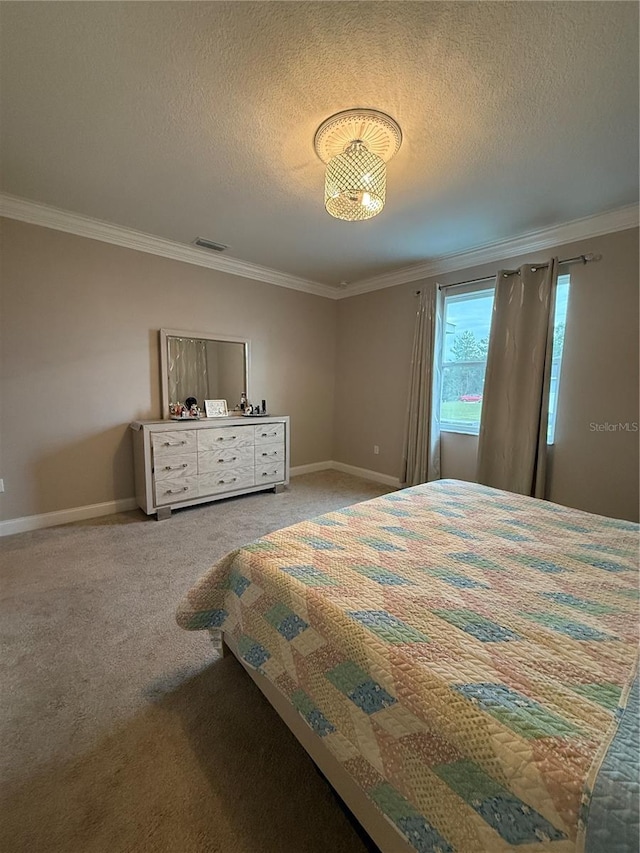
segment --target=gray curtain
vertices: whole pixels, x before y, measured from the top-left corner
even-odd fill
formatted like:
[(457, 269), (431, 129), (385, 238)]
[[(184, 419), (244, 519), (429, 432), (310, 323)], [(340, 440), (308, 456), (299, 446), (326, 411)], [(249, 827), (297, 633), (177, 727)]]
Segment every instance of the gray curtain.
[(437, 284), (422, 286), (419, 297), (412, 355), (409, 396), (403, 458), (402, 483), (409, 486), (440, 478), (440, 441), (439, 404), (441, 381), (440, 357), (434, 357), (440, 353), (442, 337), (443, 297)]
[(206, 340), (169, 337), (168, 342), (168, 359), (169, 397), (171, 403), (179, 402), (184, 403), (186, 399), (191, 396), (196, 398), (199, 406), (203, 408), (203, 402), (208, 396), (208, 386)]
[(485, 381), (479, 442), (477, 479), (479, 483), (517, 493), (543, 498), (545, 494), (547, 443), (547, 429), (555, 299), (558, 264), (557, 259), (553, 259), (543, 266), (523, 265), (516, 274), (501, 270), (497, 276)]

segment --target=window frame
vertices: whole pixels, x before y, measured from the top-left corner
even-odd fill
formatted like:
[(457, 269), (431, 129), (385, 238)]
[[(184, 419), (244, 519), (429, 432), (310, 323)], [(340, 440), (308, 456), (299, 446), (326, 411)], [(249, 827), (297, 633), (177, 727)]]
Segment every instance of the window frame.
[[(444, 287), (442, 310), (442, 324), (443, 328), (441, 345), (439, 349), (439, 364), (441, 377), (445, 368), (454, 365), (460, 365), (475, 366), (484, 364), (486, 374), (486, 360), (445, 362), (446, 324), (446, 316), (447, 300), (458, 299), (464, 296), (468, 297), (480, 293), (491, 293), (495, 297), (495, 275), (470, 284), (455, 285), (450, 288)], [(476, 428), (474, 422), (443, 419), (441, 415), (442, 409), (442, 388), (439, 389), (438, 412), (440, 432), (479, 436), (480, 420)], [(488, 335), (490, 337), (491, 325), (490, 323)]]
[[(484, 361), (444, 362), (446, 334), (446, 315), (447, 299), (475, 294), (479, 292), (492, 292), (495, 298), (495, 277), (490, 277), (471, 284), (454, 285), (449, 288), (445, 285), (444, 290), (442, 308), (442, 340), (439, 349), (439, 365), (441, 378), (445, 367), (453, 365), (465, 365), (470, 366), (484, 364), (486, 373), (486, 357)], [(565, 328), (563, 338), (563, 346), (558, 360), (556, 390), (553, 410), (549, 407), (547, 430), (547, 447), (555, 445), (557, 419), (558, 415), (564, 351), (564, 342), (568, 321), (568, 307), (571, 294), (571, 276), (569, 272), (558, 275), (558, 284), (566, 284), (568, 289), (567, 300), (567, 308), (564, 317)], [(448, 420), (444, 420), (441, 415), (442, 399), (442, 391), (441, 386), (438, 390), (438, 420), (441, 433), (446, 433), (479, 436), (481, 426), (482, 408), (476, 430), (475, 422)], [(554, 308), (554, 336), (555, 336), (557, 317), (557, 294)], [(491, 336), (491, 323), (488, 335)], [(451, 294), (446, 293), (450, 288)]]
[[(572, 288), (571, 281), (571, 274), (568, 272), (559, 274), (557, 280), (557, 286), (564, 286), (566, 282), (567, 292), (567, 304), (564, 316), (564, 331), (562, 339), (562, 345), (560, 353), (556, 360), (556, 353), (553, 354), (551, 368), (551, 372), (553, 372), (554, 362), (557, 362), (557, 369), (556, 384), (553, 410), (551, 407), (551, 384), (553, 380), (553, 374), (550, 375), (549, 395), (549, 406), (547, 428), (547, 446), (550, 447), (555, 444), (557, 420), (559, 408), (564, 350), (568, 320), (569, 301), (571, 297)], [(558, 311), (557, 290), (556, 293), (556, 300), (554, 306), (554, 323), (553, 336), (555, 340), (556, 329), (556, 325), (558, 318)]]

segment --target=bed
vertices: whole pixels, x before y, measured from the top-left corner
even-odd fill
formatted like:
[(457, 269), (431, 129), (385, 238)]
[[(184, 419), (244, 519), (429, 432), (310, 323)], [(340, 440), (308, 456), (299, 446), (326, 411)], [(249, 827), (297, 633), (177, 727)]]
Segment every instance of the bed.
[(458, 853), (636, 851), (638, 835), (638, 524), (603, 517), (469, 483), (446, 480), (399, 491), (277, 531), (227, 555), (190, 590), (178, 607), (177, 622), (187, 630), (207, 630), (222, 637), (383, 852)]

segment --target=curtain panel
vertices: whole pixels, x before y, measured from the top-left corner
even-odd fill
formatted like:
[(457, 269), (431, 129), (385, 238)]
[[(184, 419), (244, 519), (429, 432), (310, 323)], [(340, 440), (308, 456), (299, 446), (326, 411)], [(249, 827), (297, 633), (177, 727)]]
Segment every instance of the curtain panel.
[(477, 478), (479, 483), (517, 493), (545, 498), (547, 446), (547, 431), (555, 301), (558, 267), (558, 261), (555, 257), (546, 266), (524, 265), (516, 274), (501, 270), (497, 276), (485, 380), (479, 441)]
[(441, 367), (439, 355), (442, 345), (443, 323), (443, 297), (438, 284), (422, 286), (419, 296), (412, 355), (409, 392), (401, 477), (401, 482), (407, 486), (415, 485), (440, 478), (440, 439), (439, 404), (441, 381)]

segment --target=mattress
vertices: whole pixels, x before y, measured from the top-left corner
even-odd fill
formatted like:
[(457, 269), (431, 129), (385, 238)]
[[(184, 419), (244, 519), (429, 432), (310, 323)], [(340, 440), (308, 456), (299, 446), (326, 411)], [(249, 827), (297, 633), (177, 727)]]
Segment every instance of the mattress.
[(219, 629), (230, 634), (245, 663), (261, 673), (284, 695), (371, 801), (415, 850), (463, 853), (529, 851), (630, 853), (638, 848), (637, 616), (639, 527), (635, 525), (468, 483), (440, 481), (386, 495), (277, 531), (231, 553), (208, 571), (180, 603), (176, 620), (186, 630)]

